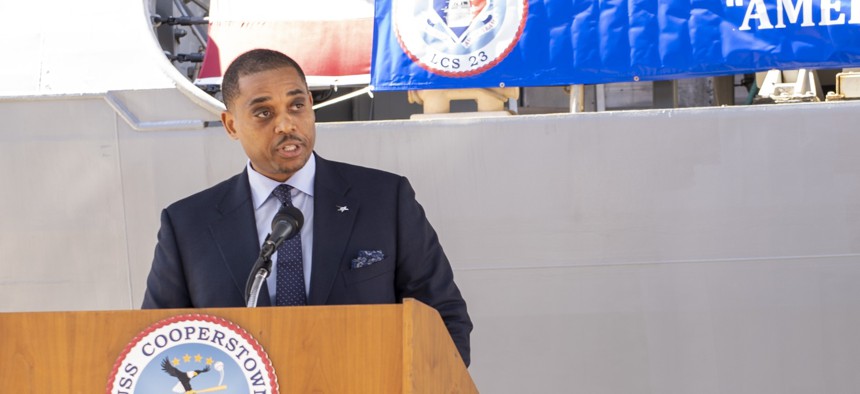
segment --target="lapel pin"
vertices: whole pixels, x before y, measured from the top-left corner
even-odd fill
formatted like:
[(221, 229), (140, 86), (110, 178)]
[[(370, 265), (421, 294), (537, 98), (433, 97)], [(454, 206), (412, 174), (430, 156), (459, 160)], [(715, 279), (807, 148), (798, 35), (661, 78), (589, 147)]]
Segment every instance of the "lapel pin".
[(337, 209), (337, 210), (339, 213), (343, 213), (349, 210), (347, 206), (339, 206), (338, 204)]

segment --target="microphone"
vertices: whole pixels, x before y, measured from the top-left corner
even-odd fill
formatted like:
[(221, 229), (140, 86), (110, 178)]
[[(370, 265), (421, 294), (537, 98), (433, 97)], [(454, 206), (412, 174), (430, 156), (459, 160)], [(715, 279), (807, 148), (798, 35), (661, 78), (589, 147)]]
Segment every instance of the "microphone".
[(273, 218), (272, 225), (272, 230), (261, 247), (260, 255), (251, 270), (251, 274), (246, 282), (245, 296), (247, 307), (255, 307), (263, 281), (269, 276), (272, 266), (271, 256), (276, 250), (280, 244), (296, 235), (300, 230), (303, 224), (304, 218), (300, 210), (291, 205), (284, 204)]
[(300, 210), (291, 205), (283, 205), (274, 217), (272, 223), (272, 230), (266, 243), (271, 243), (275, 250), (284, 241), (291, 238), (297, 234), (302, 227), (304, 218)]

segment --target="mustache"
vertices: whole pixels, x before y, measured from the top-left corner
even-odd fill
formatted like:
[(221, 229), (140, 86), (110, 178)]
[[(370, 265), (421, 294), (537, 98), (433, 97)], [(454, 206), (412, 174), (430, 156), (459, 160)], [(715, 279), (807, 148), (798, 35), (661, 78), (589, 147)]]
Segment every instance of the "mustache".
[(298, 135), (294, 133), (290, 133), (282, 136), (278, 139), (276, 146), (280, 146), (289, 141), (292, 141), (304, 144), (306, 143), (305, 139)]

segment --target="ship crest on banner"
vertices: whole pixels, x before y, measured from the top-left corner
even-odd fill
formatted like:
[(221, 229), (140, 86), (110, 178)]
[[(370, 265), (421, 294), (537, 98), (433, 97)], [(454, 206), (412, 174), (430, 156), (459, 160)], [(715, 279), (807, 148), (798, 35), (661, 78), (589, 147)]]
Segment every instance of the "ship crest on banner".
[(393, 4), (393, 20), (398, 41), (406, 54), (417, 64), (432, 73), (452, 77), (463, 77), (477, 75), (491, 68), (503, 60), (518, 42), (524, 28), (528, 9), (528, 0), (433, 0), (429, 1), (395, 0)]

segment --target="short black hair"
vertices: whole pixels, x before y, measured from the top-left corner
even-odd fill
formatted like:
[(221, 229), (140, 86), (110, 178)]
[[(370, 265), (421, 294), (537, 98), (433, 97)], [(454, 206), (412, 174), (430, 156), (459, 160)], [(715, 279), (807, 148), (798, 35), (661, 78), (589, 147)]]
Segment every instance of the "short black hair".
[(239, 96), (239, 90), (238, 81), (240, 77), (270, 70), (282, 68), (292, 68), (296, 70), (307, 88), (307, 82), (305, 74), (297, 62), (288, 56), (280, 52), (268, 49), (255, 49), (244, 53), (235, 59), (229, 66), (223, 75), (221, 87), (223, 99), (226, 106), (230, 107), (231, 103)]

